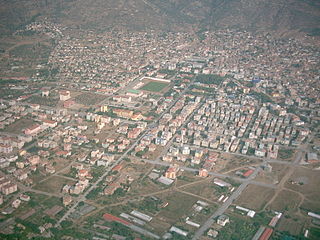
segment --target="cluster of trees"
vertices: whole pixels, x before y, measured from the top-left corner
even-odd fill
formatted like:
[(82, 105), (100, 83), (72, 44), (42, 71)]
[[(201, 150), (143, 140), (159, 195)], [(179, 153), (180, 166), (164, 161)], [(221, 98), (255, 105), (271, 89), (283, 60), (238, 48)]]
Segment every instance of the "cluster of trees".
[(227, 77), (223, 77), (215, 74), (201, 74), (196, 77), (196, 81), (204, 84), (211, 84), (218, 85), (222, 83), (226, 78)]

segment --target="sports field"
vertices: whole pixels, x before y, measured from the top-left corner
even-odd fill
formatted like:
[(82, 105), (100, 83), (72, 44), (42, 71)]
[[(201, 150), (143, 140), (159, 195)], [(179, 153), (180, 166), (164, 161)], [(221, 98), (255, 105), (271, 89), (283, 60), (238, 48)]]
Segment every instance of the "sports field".
[(170, 84), (169, 83), (161, 82), (152, 81), (147, 83), (139, 89), (141, 90), (155, 92), (160, 92), (166, 87)]

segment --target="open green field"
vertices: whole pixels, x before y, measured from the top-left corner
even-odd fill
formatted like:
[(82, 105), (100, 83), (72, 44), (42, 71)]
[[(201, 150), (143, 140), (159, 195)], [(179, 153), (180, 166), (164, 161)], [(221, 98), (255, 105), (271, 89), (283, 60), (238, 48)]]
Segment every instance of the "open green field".
[(169, 83), (161, 82), (152, 81), (147, 83), (139, 89), (141, 90), (155, 92), (160, 92), (166, 87), (170, 84)]

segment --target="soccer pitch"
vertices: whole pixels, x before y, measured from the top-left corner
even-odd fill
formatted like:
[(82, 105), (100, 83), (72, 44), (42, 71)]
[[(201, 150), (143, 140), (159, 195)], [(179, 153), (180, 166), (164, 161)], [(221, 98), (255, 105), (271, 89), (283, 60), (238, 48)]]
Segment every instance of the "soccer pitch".
[(155, 92), (160, 92), (166, 87), (170, 84), (169, 83), (159, 82), (149, 82), (147, 83), (139, 89), (141, 90)]

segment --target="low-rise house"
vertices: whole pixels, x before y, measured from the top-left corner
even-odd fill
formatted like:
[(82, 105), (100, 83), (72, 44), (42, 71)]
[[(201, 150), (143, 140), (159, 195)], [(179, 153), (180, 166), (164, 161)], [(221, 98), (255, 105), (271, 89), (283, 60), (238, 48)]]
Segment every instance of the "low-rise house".
[(38, 124), (34, 124), (36, 125), (32, 125), (32, 126), (25, 129), (24, 132), (26, 135), (34, 135), (38, 134), (41, 130), (41, 126)]
[(43, 125), (47, 127), (53, 128), (57, 126), (57, 122), (56, 121), (45, 119), (47, 120), (43, 120)]
[(62, 201), (64, 206), (67, 206), (71, 204), (73, 200), (71, 196), (69, 195), (65, 195), (67, 196), (63, 196)]
[(59, 93), (59, 97), (61, 101), (66, 101), (70, 99), (71, 97), (70, 91), (60, 91)]
[(22, 195), (21, 193), (20, 198), (22, 201), (26, 201), (26, 202), (30, 201), (30, 196), (23, 194)]
[(230, 222), (229, 217), (225, 215), (220, 215), (222, 216), (219, 216), (217, 220), (217, 224), (222, 225), (220, 226), (225, 226), (226, 224)]
[(179, 171), (179, 166), (177, 165), (173, 165), (169, 167), (165, 173), (165, 177), (171, 179), (175, 179), (177, 178), (177, 174)]
[(206, 169), (200, 169), (198, 174), (200, 178), (201, 177), (208, 177), (208, 170)]
[(0, 144), (0, 153), (4, 153), (7, 154), (12, 152), (13, 150), (13, 149), (12, 145)]
[(319, 160), (317, 154), (318, 153), (309, 152), (307, 155), (307, 162), (310, 163), (315, 163), (319, 162)]
[(1, 187), (1, 190), (4, 195), (8, 195), (17, 191), (18, 189), (17, 184), (13, 183), (9, 183)]
[(20, 206), (21, 202), (21, 200), (19, 199), (17, 199), (13, 201), (11, 205), (12, 205), (13, 208), (18, 208)]
[(33, 155), (35, 156), (32, 156), (28, 158), (28, 163), (29, 161), (30, 165), (38, 165), (40, 162), (40, 157), (37, 155)]

